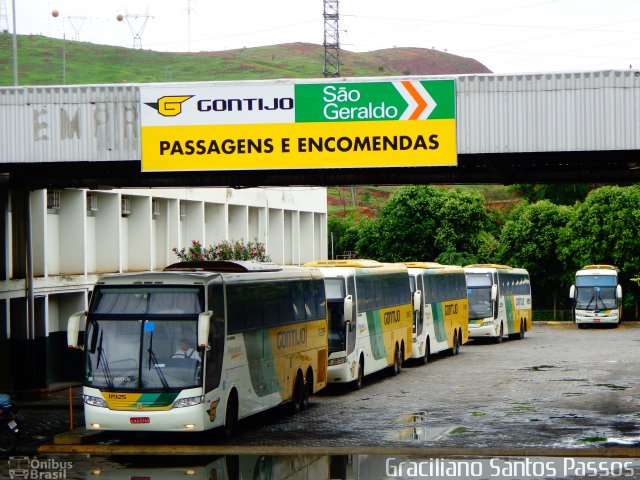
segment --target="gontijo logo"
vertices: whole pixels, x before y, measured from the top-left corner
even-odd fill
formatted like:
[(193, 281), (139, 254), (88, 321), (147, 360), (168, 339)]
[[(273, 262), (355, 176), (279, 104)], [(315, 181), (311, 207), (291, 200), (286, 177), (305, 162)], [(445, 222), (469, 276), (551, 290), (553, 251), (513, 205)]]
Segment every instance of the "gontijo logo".
[(147, 103), (145, 104), (157, 110), (159, 114), (168, 117), (174, 117), (178, 115), (182, 112), (182, 103), (183, 103), (193, 97), (193, 95), (185, 95), (181, 96), (166, 96), (159, 98), (156, 103)]

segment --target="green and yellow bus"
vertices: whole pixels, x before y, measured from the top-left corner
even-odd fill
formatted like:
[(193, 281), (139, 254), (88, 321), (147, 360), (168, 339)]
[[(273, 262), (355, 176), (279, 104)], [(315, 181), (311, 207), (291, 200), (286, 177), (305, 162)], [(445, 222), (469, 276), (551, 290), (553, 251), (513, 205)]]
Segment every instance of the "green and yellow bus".
[(288, 401), (294, 413), (306, 407), (309, 396), (326, 386), (328, 356), (326, 299), (323, 278), (319, 270), (299, 267), (286, 269), (271, 263), (223, 261), (219, 262), (184, 262), (172, 265), (161, 272), (106, 276), (96, 283), (88, 312), (79, 312), (70, 317), (68, 335), (70, 348), (76, 346), (81, 321), (86, 319), (84, 398), (86, 428), (90, 430), (175, 431), (199, 431), (219, 427), (229, 436), (239, 420)]
[(532, 296), (529, 275), (526, 269), (494, 264), (475, 264), (464, 267), (468, 291), (469, 307), (469, 337), (474, 338), (490, 338), (499, 344), (506, 334), (513, 339), (523, 339), (526, 332), (532, 330)]
[(414, 316), (412, 358), (416, 359), (422, 363), (427, 363), (429, 355), (448, 350), (453, 355), (458, 355), (460, 346), (468, 341), (469, 312), (464, 268), (458, 266), (444, 265), (432, 262), (405, 262), (410, 277), (415, 315)]
[(326, 289), (329, 320), (329, 340), (328, 383), (350, 383), (357, 389), (362, 387), (364, 376), (388, 367), (393, 375), (399, 374), (405, 361), (411, 357), (412, 345), (413, 317), (408, 270), (403, 265), (382, 263), (363, 259), (333, 260), (307, 262), (304, 266), (318, 268), (324, 277)]

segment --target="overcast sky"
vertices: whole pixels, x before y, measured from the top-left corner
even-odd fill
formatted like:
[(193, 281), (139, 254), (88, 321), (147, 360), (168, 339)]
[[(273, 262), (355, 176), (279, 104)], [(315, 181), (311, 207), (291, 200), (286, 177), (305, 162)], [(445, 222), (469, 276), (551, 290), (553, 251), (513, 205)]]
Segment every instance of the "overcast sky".
[[(430, 48), (476, 59), (496, 73), (541, 72), (640, 68), (640, 0), (394, 0), (339, 0), (339, 33), (341, 49), (358, 52), (397, 47)], [(141, 44), (142, 48), (157, 51), (214, 51), (297, 42), (324, 44), (323, 0), (238, 0), (228, 1), (196, 0), (114, 0), (105, 2), (92, 0), (0, 0), (7, 12), (2, 11), (2, 27), (12, 31), (12, 1), (16, 4), (17, 34), (39, 34), (94, 43), (130, 47)], [(51, 15), (54, 9), (59, 12), (58, 18)], [(119, 13), (124, 17), (120, 23), (116, 18)]]

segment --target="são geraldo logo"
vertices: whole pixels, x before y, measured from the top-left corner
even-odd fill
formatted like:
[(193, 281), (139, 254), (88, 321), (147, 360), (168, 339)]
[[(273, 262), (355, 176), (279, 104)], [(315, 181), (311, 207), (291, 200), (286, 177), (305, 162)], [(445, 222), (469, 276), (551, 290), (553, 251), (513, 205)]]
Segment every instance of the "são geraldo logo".
[(182, 112), (182, 104), (194, 96), (192, 95), (185, 95), (181, 96), (164, 96), (160, 98), (154, 103), (144, 103), (158, 111), (159, 114), (166, 117), (174, 117), (178, 115)]

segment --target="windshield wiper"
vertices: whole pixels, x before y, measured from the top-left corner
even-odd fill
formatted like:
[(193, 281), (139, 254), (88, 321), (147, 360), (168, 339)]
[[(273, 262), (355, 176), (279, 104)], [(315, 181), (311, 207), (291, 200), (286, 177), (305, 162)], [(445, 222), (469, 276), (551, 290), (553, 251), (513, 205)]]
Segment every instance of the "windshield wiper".
[(102, 366), (102, 370), (107, 382), (107, 387), (113, 389), (115, 388), (112, 378), (107, 360), (102, 347), (103, 339), (103, 332), (101, 329), (100, 333), (100, 337), (99, 344), (97, 348), (98, 353), (98, 357), (96, 367)]
[(148, 352), (149, 356), (148, 368), (150, 371), (153, 362), (155, 369), (158, 374), (164, 389), (169, 390), (170, 387), (162, 370), (158, 364), (157, 359), (152, 347), (153, 341), (153, 332), (151, 332), (150, 336)]

